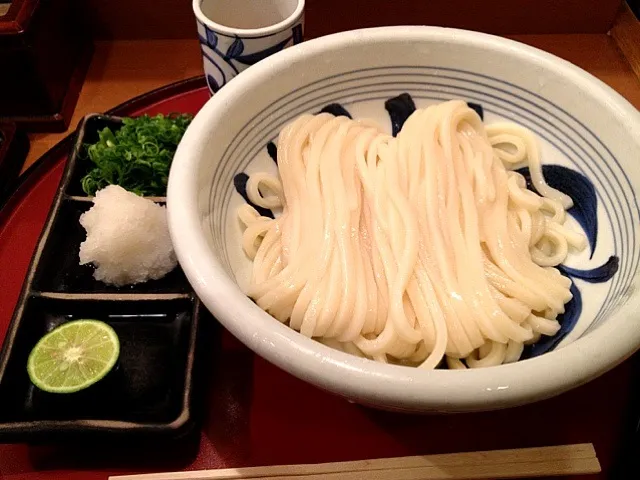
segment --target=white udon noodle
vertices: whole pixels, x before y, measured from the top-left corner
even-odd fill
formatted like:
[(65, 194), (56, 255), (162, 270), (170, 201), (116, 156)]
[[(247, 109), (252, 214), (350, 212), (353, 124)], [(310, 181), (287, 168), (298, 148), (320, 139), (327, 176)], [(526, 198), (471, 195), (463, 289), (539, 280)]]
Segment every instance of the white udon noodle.
[[(372, 122), (324, 114), (300, 116), (282, 130), (277, 141), (279, 178), (263, 173), (251, 175), (247, 185), (247, 195), (254, 204), (271, 209), (283, 208), (277, 219), (262, 217), (247, 203), (237, 211), (244, 228), (243, 249), (253, 261), (251, 282), (246, 293), (263, 309), (298, 332), (334, 347), (375, 360), (434, 368), (445, 358), (449, 368), (483, 367), (518, 361), (526, 344), (536, 342), (543, 335), (554, 335), (561, 327), (556, 319), (571, 298), (570, 280), (553, 267), (564, 261), (570, 248), (584, 249), (586, 238), (564, 226), (566, 209), (573, 203), (569, 197), (547, 185), (543, 177), (536, 138), (526, 129), (510, 123), (485, 124), (463, 101), (454, 100), (414, 111), (395, 139)], [(524, 177), (510, 169), (528, 164), (534, 185), (541, 196), (527, 190)]]

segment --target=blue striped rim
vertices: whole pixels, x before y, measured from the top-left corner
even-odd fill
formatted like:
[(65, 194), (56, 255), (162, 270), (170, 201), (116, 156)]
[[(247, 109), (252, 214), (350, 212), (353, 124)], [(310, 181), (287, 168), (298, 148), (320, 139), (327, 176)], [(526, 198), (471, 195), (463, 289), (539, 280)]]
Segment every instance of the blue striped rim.
[[(618, 243), (621, 247), (621, 268), (609, 288), (607, 296), (594, 320), (594, 324), (622, 300), (618, 293), (628, 288), (632, 275), (638, 268), (638, 250), (635, 240), (635, 230), (633, 221), (620, 221), (618, 206), (627, 206), (627, 210), (619, 213), (632, 219), (634, 212), (638, 212), (637, 200), (633, 194), (633, 207), (625, 197), (620, 198), (624, 189), (623, 183), (633, 193), (629, 180), (611, 152), (593, 133), (574, 117), (539, 95), (507, 82), (484, 75), (451, 68), (399, 66), (359, 70), (327, 77), (295, 90), (266, 107), (243, 127), (229, 144), (223, 155), (210, 192), (210, 202), (214, 192), (220, 192), (219, 183), (239, 170), (229, 160), (233, 158), (242, 158), (240, 170), (246, 167), (264, 145), (275, 137), (282, 126), (298, 115), (319, 108), (325, 104), (344, 99), (347, 92), (355, 91), (364, 98), (356, 101), (353, 95), (344, 102), (350, 104), (373, 100), (384, 100), (404, 90), (410, 91), (416, 99), (441, 101), (453, 98), (462, 98), (494, 107), (486, 110), (503, 118), (525, 125), (552, 145), (575, 165), (587, 170), (594, 179), (613, 178), (617, 185), (612, 188), (602, 188), (598, 190), (607, 217), (613, 226), (622, 227), (624, 232), (613, 231), (614, 249), (618, 253)], [(406, 79), (408, 75), (418, 75), (422, 79), (432, 77), (470, 84), (475, 87), (484, 87), (503, 95), (499, 96), (473, 88), (456, 86), (448, 84), (401, 80), (393, 82), (378, 82), (383, 77), (397, 76)], [(441, 74), (442, 71), (460, 73), (489, 80), (521, 91), (547, 105), (549, 110), (528, 99), (504, 89), (473, 80)], [(222, 204), (215, 202), (219, 226), (227, 211), (232, 189), (230, 180)], [(415, 73), (378, 73), (374, 76), (358, 77), (353, 74), (381, 70), (408, 70)], [(227, 252), (220, 233), (213, 238), (219, 250), (224, 251), (228, 268), (230, 268)], [(552, 118), (568, 129), (566, 141), (557, 136), (558, 125), (551, 124)], [(544, 115), (507, 99), (511, 97), (542, 111)], [(361, 82), (353, 87), (338, 90), (335, 86), (351, 82)], [(361, 93), (368, 88), (390, 85), (394, 90), (374, 90)], [(416, 95), (416, 91), (424, 90), (444, 96)], [(322, 96), (308, 97), (326, 88), (330, 88), (330, 92)], [(250, 134), (261, 129), (262, 137), (253, 136), (250, 142), (245, 141)], [(278, 125), (269, 121), (269, 116), (277, 113), (279, 118)], [(585, 134), (578, 132), (568, 121), (574, 122), (584, 130)], [(598, 149), (598, 145), (609, 155), (610, 162), (605, 159)], [(306, 102), (295, 107), (294, 102), (302, 98)], [(518, 110), (502, 106), (494, 102), (502, 102)], [(262, 130), (263, 123), (268, 123), (270, 130)], [(375, 84), (363, 85), (366, 80), (373, 80)], [(374, 97), (370, 95), (386, 92), (384, 96)], [(594, 150), (595, 160), (586, 150)], [(616, 176), (612, 163), (618, 167), (619, 171)], [(522, 117), (522, 111), (535, 118)], [(576, 137), (582, 140), (586, 145), (575, 142)], [(425, 73), (437, 69), (439, 74)], [(591, 137), (595, 142), (596, 146), (589, 140), (585, 136)], [(631, 235), (631, 241), (622, 241), (621, 237), (629, 239)], [(634, 252), (629, 257), (628, 250), (632, 248)], [(326, 87), (319, 84), (330, 82)], [(563, 114), (568, 120), (558, 117)], [(315, 84), (316, 89), (308, 91)], [(480, 96), (470, 97), (469, 93)], [(342, 77), (340, 81), (330, 81)], [(618, 297), (614, 304), (612, 298)], [(464, 95), (456, 94), (460, 90)], [(238, 147), (242, 153), (237, 154)]]

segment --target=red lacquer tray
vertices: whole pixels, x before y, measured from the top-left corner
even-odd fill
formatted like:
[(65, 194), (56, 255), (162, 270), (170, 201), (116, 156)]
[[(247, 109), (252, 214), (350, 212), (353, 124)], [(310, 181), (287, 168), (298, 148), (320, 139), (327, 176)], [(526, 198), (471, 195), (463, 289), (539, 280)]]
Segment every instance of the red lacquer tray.
[[(358, 406), (318, 390), (296, 379), (257, 357), (224, 332), (221, 348), (211, 348), (208, 391), (203, 428), (199, 434), (178, 444), (143, 446), (133, 449), (111, 444), (94, 444), (50, 446), (0, 445), (0, 478), (9, 480), (104, 479), (113, 474), (277, 464), (328, 462), (382, 457), (593, 442), (601, 462), (603, 474), (583, 478), (609, 478), (622, 468), (624, 459), (634, 456), (633, 423), (638, 397), (633, 389), (637, 357), (591, 383), (554, 399), (524, 407), (496, 412), (443, 416), (413, 416), (376, 411)], [(72, 140), (68, 138), (52, 149), (27, 172), (0, 214), (0, 338), (4, 337), (34, 249), (62, 174)], [(209, 97), (203, 78), (197, 78), (162, 88), (115, 108), (109, 114), (132, 115), (143, 113), (197, 112)]]

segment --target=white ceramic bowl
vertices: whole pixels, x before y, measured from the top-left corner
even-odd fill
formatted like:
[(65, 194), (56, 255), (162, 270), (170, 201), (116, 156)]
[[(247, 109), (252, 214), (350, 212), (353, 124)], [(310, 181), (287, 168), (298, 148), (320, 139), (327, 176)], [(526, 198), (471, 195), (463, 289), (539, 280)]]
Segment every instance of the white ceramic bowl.
[[(640, 345), (640, 297), (638, 293), (639, 215), (636, 193), (640, 191), (640, 115), (629, 103), (602, 82), (567, 62), (533, 48), (493, 36), (457, 30), (427, 27), (391, 27), (347, 32), (310, 41), (277, 54), (248, 69), (217, 93), (197, 115), (179, 146), (170, 175), (168, 194), (169, 225), (179, 261), (199, 297), (222, 324), (252, 350), (290, 373), (320, 387), (367, 405), (410, 411), (468, 411), (501, 408), (547, 398), (589, 381), (629, 357)], [(584, 269), (598, 267), (614, 254), (619, 260), (619, 269), (612, 279), (599, 284), (575, 280), (583, 303), (576, 324), (554, 351), (513, 364), (466, 371), (431, 371), (376, 363), (330, 349), (280, 324), (244, 296), (235, 279), (242, 279), (248, 264), (239, 245), (240, 228), (233, 212), (242, 200), (233, 187), (234, 174), (275, 168), (266, 151), (266, 144), (275, 138), (283, 125), (301, 113), (315, 112), (329, 103), (340, 102), (356, 117), (369, 116), (388, 123), (383, 100), (408, 91), (419, 106), (456, 97), (483, 105), (487, 121), (505, 117), (530, 128), (541, 138), (544, 162), (566, 165), (590, 178), (597, 193), (586, 208), (597, 206), (597, 214), (586, 212), (586, 218), (598, 220), (599, 230), (591, 233), (596, 247), (592, 258), (587, 254), (569, 259), (571, 266)]]

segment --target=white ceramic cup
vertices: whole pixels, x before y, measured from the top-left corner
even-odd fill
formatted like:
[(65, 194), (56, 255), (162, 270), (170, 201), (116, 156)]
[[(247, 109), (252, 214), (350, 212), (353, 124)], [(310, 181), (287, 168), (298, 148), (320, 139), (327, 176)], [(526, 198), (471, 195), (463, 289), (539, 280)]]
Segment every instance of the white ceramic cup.
[(303, 29), (305, 0), (193, 0), (193, 9), (196, 17), (205, 73), (210, 91), (214, 93), (242, 71), (261, 60), (289, 46), (299, 43), (303, 40)]

